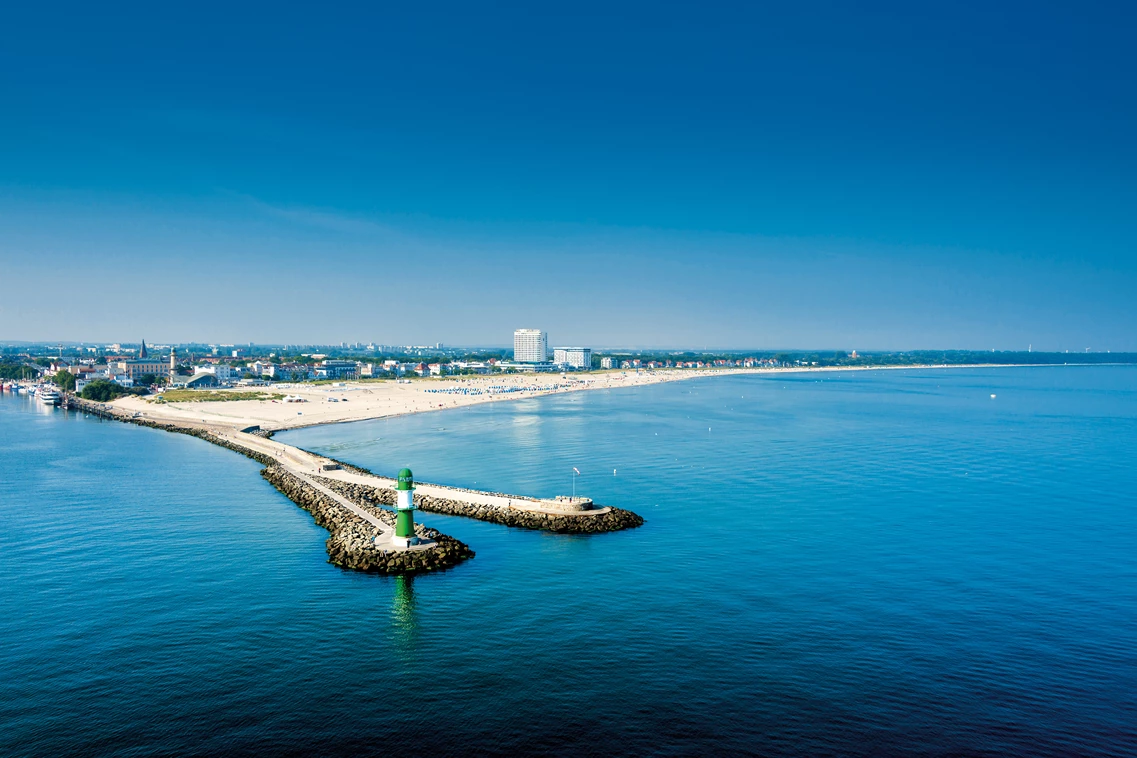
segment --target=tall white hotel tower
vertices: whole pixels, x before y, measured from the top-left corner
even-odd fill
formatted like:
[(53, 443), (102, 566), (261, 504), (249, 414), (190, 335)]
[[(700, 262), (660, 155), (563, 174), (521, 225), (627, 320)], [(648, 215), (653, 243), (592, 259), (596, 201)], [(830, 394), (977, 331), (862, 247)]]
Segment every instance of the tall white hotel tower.
[(517, 329), (514, 334), (514, 361), (521, 363), (542, 363), (548, 360), (547, 335), (544, 331), (536, 329)]

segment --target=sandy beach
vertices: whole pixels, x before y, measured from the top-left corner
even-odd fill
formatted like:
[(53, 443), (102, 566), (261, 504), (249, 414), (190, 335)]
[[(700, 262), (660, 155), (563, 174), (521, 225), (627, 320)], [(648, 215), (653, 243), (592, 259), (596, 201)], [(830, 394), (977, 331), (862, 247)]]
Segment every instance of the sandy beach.
[(202, 423), (217, 427), (240, 429), (255, 425), (273, 431), (323, 424), (350, 422), (462, 407), (489, 402), (500, 402), (557, 393), (636, 386), (729, 373), (759, 373), (754, 369), (724, 369), (720, 370), (675, 370), (600, 372), (576, 374), (527, 374), (433, 378), (418, 377), (398, 382), (394, 380), (356, 381), (315, 384), (280, 384), (259, 388), (234, 388), (231, 392), (246, 392), (256, 389), (269, 393), (301, 398), (303, 402), (285, 402), (281, 400), (247, 400), (192, 402), (155, 402), (153, 397), (123, 397), (113, 403), (120, 410), (142, 413), (146, 418)]
[[(261, 388), (234, 388), (231, 392), (247, 392), (251, 389), (301, 398), (303, 402), (285, 402), (281, 400), (250, 400), (154, 403), (155, 398), (130, 396), (113, 401), (117, 410), (140, 414), (149, 419), (185, 422), (232, 430), (258, 426), (267, 432), (324, 424), (358, 421), (455, 408), (490, 402), (500, 402), (559, 393), (622, 388), (705, 377), (730, 375), (882, 370), (878, 367), (796, 367), (769, 369), (678, 369), (596, 372), (576, 374), (530, 374), (410, 379), (399, 382), (391, 380), (337, 382), (329, 384), (279, 384)], [(934, 368), (929, 366), (893, 367), (893, 369)]]

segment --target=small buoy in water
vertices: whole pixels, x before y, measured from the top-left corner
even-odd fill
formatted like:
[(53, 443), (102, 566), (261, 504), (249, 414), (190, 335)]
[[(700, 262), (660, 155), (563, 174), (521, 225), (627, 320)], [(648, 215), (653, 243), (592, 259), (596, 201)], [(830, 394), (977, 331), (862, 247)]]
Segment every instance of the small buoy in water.
[(996, 398), (996, 394), (991, 394), (990, 397), (991, 399), (995, 399)]
[(617, 471), (615, 468), (613, 471), (613, 476), (616, 476)]

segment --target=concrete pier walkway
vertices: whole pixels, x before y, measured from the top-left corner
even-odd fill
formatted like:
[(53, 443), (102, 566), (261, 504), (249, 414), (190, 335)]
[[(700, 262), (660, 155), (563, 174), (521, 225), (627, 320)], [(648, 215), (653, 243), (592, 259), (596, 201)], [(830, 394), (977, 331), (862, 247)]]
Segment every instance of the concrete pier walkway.
[[(377, 488), (394, 490), (397, 483), (395, 479), (339, 468), (327, 469), (338, 462), (283, 443), (248, 433), (224, 429), (210, 428), (209, 432), (272, 457), (293, 474), (317, 476), (350, 484), (359, 484)], [(566, 511), (552, 502), (529, 497), (488, 492), (416, 482), (416, 492), (423, 496), (440, 498), (480, 506), (589, 518), (606, 514), (611, 510), (605, 507), (581, 511)]]
[[(275, 440), (222, 425), (206, 422), (176, 421), (177, 426), (198, 429), (271, 458), (290, 473), (299, 477), (356, 513), (361, 509), (312, 479), (319, 477), (349, 484), (357, 484), (380, 489), (395, 490), (397, 480), (339, 467), (339, 462)], [(544, 514), (573, 519), (588, 519), (604, 516), (613, 510), (607, 507), (592, 508), (588, 510), (567, 510), (551, 500), (416, 482), (416, 495), (506, 511)], [(125, 420), (148, 421), (170, 425), (170, 420), (159, 413), (151, 416), (145, 412), (127, 413), (108, 405), (106, 411)]]
[[(387, 546), (394, 547), (394, 526), (384, 509), (396, 501), (397, 480), (377, 475), (269, 438), (257, 426), (238, 429), (230, 425), (212, 423), (205, 419), (172, 421), (166, 416), (68, 397), (67, 406), (92, 414), (134, 424), (196, 436), (254, 459), (266, 467), (261, 474), (279, 490), (306, 509), (332, 533), (328, 549), (332, 562), (345, 567), (391, 573), (445, 568), (474, 555), (468, 546), (429, 527), (415, 528), (420, 540), (416, 545), (392, 552)], [(415, 505), (425, 512), (476, 519), (511, 527), (570, 534), (593, 534), (637, 528), (645, 522), (637, 513), (614, 507), (595, 507), (590, 499), (542, 499), (431, 484), (416, 483)], [(346, 522), (333, 514), (351, 514)], [(406, 560), (394, 556), (404, 551)]]

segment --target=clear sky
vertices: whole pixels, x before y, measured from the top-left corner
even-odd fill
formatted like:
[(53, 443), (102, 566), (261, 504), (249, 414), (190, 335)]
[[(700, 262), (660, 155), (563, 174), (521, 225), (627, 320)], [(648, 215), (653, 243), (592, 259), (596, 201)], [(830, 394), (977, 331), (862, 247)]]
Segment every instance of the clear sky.
[(898, 349), (927, 347), (1137, 350), (1137, 5), (1085, 3), (469, 3), (325, 4), (298, 11), (280, 3), (11, 3), (0, 20), (0, 338), (238, 342), (340, 342), (508, 344), (514, 327), (544, 327), (556, 345)]

